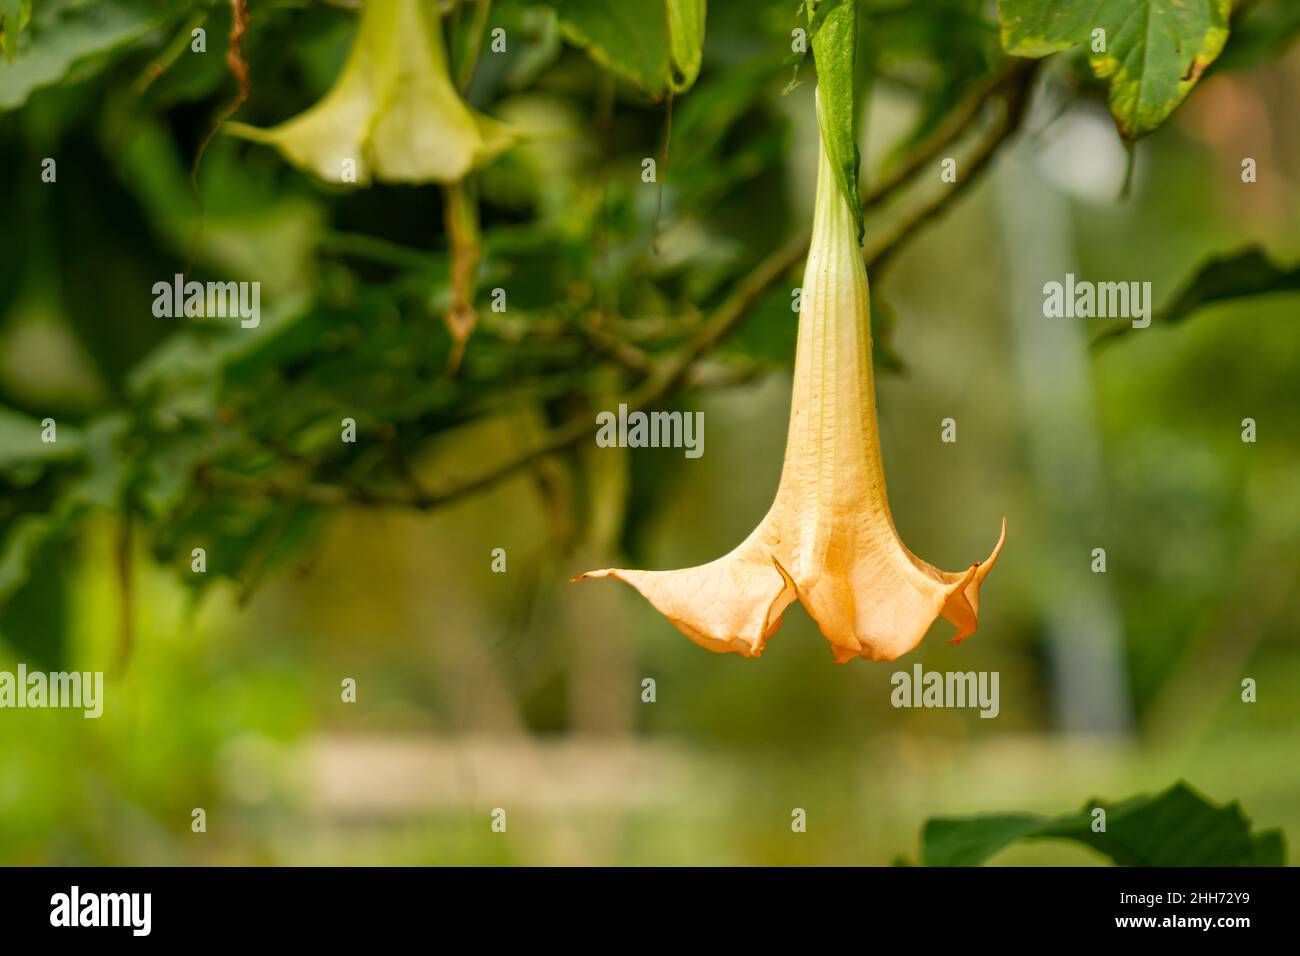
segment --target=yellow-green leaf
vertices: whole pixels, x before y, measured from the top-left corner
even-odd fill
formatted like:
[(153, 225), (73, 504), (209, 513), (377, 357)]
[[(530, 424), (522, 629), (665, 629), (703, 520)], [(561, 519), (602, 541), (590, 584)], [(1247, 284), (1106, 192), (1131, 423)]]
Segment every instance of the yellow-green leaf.
[(670, 81), (674, 90), (680, 92), (689, 88), (698, 76), (701, 64), (705, 22), (706, 0), (666, 0), (669, 38), (671, 75)]

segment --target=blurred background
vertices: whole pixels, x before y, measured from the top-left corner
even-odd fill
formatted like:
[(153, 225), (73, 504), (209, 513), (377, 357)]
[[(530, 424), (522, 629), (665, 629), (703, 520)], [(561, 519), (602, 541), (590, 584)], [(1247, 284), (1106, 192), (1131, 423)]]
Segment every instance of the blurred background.
[[(657, 407), (704, 411), (706, 451), (597, 449), (587, 432), (497, 474), (495, 469), (636, 392), (652, 362), (679, 352), (758, 265), (809, 228), (817, 151), (814, 63), (790, 57), (791, 30), (806, 22), (793, 2), (710, 2), (700, 78), (676, 95), (600, 61), (552, 4), (497, 1), (440, 6), (452, 73), (472, 106), (522, 131), (521, 141), (462, 182), (478, 211), (477, 325), (454, 372), (445, 317), (454, 295), (445, 185), (324, 185), (268, 147), (217, 133), (189, 182), (199, 149), (240, 89), (226, 62), (229, 4), (51, 3), (34, 12), (0, 81), (0, 669), (104, 670), (107, 698), (102, 720), (62, 710), (0, 710), (0, 863), (29, 864), (880, 864), (915, 860), (927, 818), (1008, 810), (1057, 814), (1186, 781), (1217, 802), (1239, 801), (1256, 825), (1300, 835), (1300, 342), (1295, 291), (1232, 298), (1098, 342), (1107, 320), (1043, 318), (1045, 281), (1151, 281), (1156, 308), (1175, 299), (1206, 261), (1256, 244), (1277, 264), (1300, 262), (1300, 54), (1287, 4), (1261, 3), (1169, 123), (1127, 148), (1083, 59), (1058, 53), (1025, 80), (1032, 99), (1014, 130), (995, 136), (1010, 108), (995, 9), (970, 1), (860, 4), (861, 141), (866, 195), (922, 157), (920, 168), (868, 210), (868, 250), (894, 245), (871, 274), (882, 442), (895, 522), (911, 550), (943, 569), (986, 556), (1006, 515), (1008, 544), (982, 591), (979, 633), (956, 648), (942, 620), (917, 650), (894, 663), (833, 665), (828, 645), (797, 603), (760, 661), (702, 651), (623, 584), (567, 580), (592, 567), (683, 568), (728, 552), (767, 511), (782, 464), (802, 258), (793, 260)], [(343, 67), (358, 17), (345, 3), (252, 3), (240, 52), (252, 79), (238, 119), (269, 127), (318, 102)], [(151, 286), (188, 266), (195, 278), (262, 282), (262, 325), (154, 318)], [(891, 708), (892, 673), (923, 668), (1000, 673), (1001, 713)], [(1091, 864), (1102, 858), (1071, 844), (1013, 846), (995, 864)], [(967, 158), (988, 141), (992, 161), (966, 184)], [(34, 444), (44, 417), (58, 420), (58, 450)], [(939, 159), (957, 157), (961, 189), (940, 181)], [(358, 443), (339, 443), (341, 417), (358, 421)], [(642, 182), (643, 158), (658, 158), (658, 182)], [(791, 832), (791, 809), (807, 810), (807, 833)], [(510, 39), (503, 54), (489, 51), (495, 25)], [(206, 548), (207, 572), (191, 571), (192, 548)], [(1258, 181), (1242, 182), (1242, 158), (1257, 160)], [(1242, 679), (1257, 681), (1257, 702), (1241, 702)], [(488, 307), (495, 287), (508, 290), (504, 313)], [(491, 830), (493, 808), (508, 811), (506, 833)]]

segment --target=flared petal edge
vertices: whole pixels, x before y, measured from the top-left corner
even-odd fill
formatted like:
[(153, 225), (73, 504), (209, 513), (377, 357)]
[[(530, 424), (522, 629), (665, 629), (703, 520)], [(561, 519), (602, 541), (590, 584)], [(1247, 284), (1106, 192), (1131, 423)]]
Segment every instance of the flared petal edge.
[(744, 657), (759, 657), (768, 639), (780, 628), (784, 611), (797, 597), (795, 585), (787, 570), (754, 535), (738, 548), (709, 564), (671, 571), (651, 571), (612, 568), (590, 571), (571, 579), (575, 582), (590, 578), (613, 577), (634, 587), (645, 599), (695, 643), (717, 653), (737, 653)]

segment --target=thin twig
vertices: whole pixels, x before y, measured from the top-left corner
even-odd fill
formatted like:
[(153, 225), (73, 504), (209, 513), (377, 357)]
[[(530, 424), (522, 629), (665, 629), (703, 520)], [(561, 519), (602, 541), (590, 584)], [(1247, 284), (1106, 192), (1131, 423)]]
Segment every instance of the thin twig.
[(973, 185), (989, 167), (999, 148), (1020, 129), (1026, 113), (1032, 88), (1033, 64), (1038, 61), (1029, 61), (1032, 67), (1018, 75), (1018, 82), (1011, 85), (1003, 113), (965, 162), (965, 170), (951, 187), (902, 219), (890, 233), (872, 245), (871, 250), (863, 250), (868, 273), (879, 273), (913, 236), (918, 234), (922, 226), (938, 217), (953, 204), (956, 199)]
[(627, 370), (635, 373), (644, 375), (650, 371), (652, 361), (644, 351), (622, 338), (609, 332), (599, 323), (597, 316), (587, 315), (578, 320), (576, 327), (587, 343), (597, 351), (608, 357)]
[(479, 56), (483, 36), (491, 6), (491, 0), (478, 0), (471, 25), (463, 60), (460, 65), (457, 81), (457, 86), (462, 95), (467, 91), (473, 79)]
[(194, 266), (202, 246), (204, 223), (206, 213), (198, 183), (199, 170), (208, 147), (224, 123), (233, 117), (247, 100), (251, 91), (251, 76), (249, 66), (243, 55), (241, 44), (247, 31), (249, 19), (246, 0), (229, 0), (232, 20), (225, 62), (228, 70), (237, 82), (237, 91), (234, 97), (214, 118), (212, 124), (197, 148), (190, 173), (190, 188), (198, 208), (198, 217), (194, 236), (184, 273), (187, 277)]
[(864, 210), (868, 211), (878, 206), (886, 199), (913, 180), (937, 159), (943, 151), (960, 139), (994, 96), (1009, 85), (1021, 82), (1026, 74), (1033, 71), (1038, 61), (1015, 59), (1002, 69), (995, 72), (973, 88), (943, 121), (908, 155), (907, 160), (880, 181), (864, 200)]
[(194, 13), (158, 56), (151, 60), (137, 78), (132, 88), (136, 95), (143, 95), (155, 81), (164, 75), (167, 71), (192, 45), (194, 31), (205, 24), (208, 17), (208, 11), (204, 10)]
[(443, 185), (444, 221), (451, 252), (451, 304), (444, 321), (452, 338), (452, 349), (447, 362), (446, 377), (454, 377), (463, 358), (466, 343), (478, 322), (473, 303), (475, 296), (475, 276), (482, 250), (479, 227), (477, 204), (466, 194), (470, 186), (466, 179)]

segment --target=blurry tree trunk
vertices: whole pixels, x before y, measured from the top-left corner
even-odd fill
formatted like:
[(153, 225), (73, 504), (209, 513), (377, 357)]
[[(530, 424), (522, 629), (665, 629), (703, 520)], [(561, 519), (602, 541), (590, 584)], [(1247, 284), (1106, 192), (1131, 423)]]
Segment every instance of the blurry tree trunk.
[[(635, 672), (635, 651), (625, 612), (624, 594), (616, 588), (593, 588), (583, 593), (582, 600), (569, 602), (572, 651), (569, 690), (570, 727), (577, 734), (622, 735), (632, 730), (640, 685)], [(586, 484), (585, 492), (586, 520), (584, 532), (573, 553), (574, 567), (581, 570), (615, 565), (623, 523), (627, 494), (629, 453), (623, 448), (598, 448), (593, 444), (579, 453)]]
[(1033, 143), (1022, 143), (1002, 156), (995, 185), (1007, 263), (1006, 298), (1012, 319), (1016, 377), (1030, 457), (1030, 473), (1036, 490), (1036, 527), (1011, 534), (1033, 540), (1031, 550), (1047, 560), (1032, 571), (1041, 597), (1057, 720), (1065, 734), (1126, 734), (1131, 727), (1131, 708), (1123, 657), (1122, 621), (1104, 574), (1091, 571), (1093, 548), (1122, 549), (1124, 541), (1108, 537), (1099, 441), (1094, 420), (1086, 319), (1044, 317), (1044, 283), (1061, 281), (1076, 268), (1069, 200), (1042, 178), (1032, 159)]

